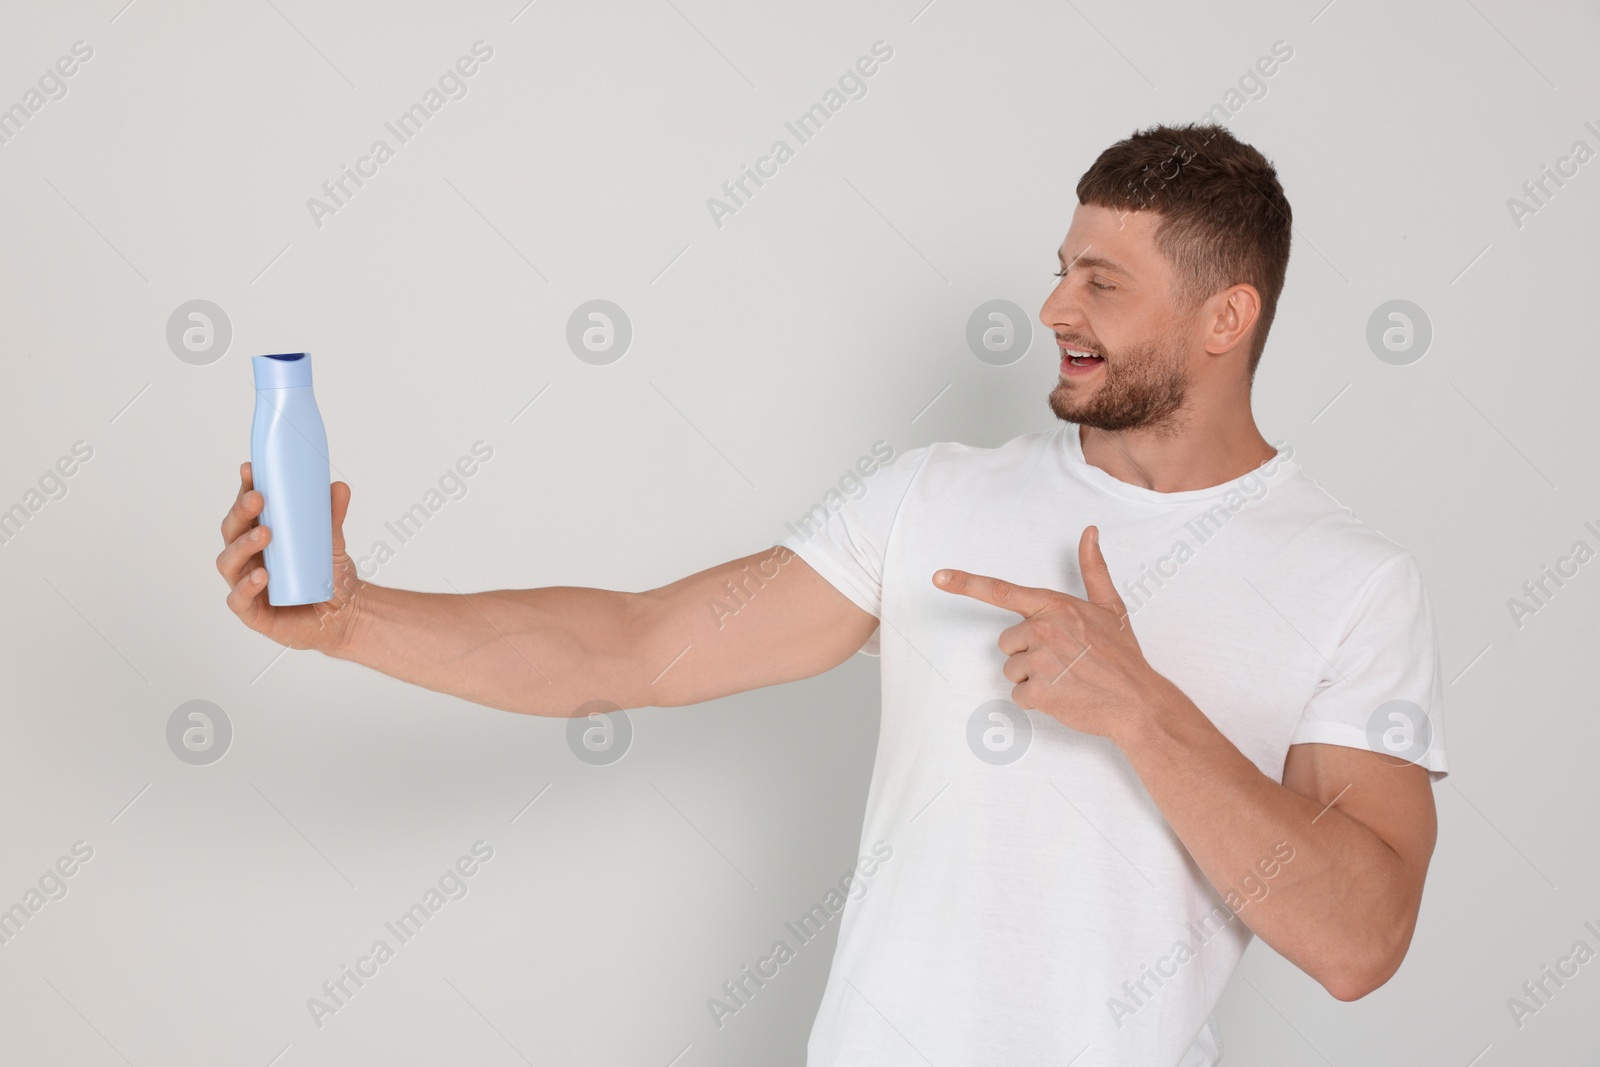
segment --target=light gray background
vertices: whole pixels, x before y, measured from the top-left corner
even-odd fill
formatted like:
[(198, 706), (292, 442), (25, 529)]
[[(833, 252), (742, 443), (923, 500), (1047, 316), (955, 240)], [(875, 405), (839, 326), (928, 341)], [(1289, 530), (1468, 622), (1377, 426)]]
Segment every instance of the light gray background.
[[(347, 534), (359, 554), (480, 438), (495, 456), (377, 579), (431, 591), (574, 584), (643, 589), (770, 544), (878, 438), (902, 451), (941, 438), (988, 445), (1046, 426), (1055, 355), (1045, 336), (1014, 366), (986, 366), (963, 343), (968, 312), (998, 297), (1035, 312), (1049, 288), (1078, 177), (1102, 148), (1144, 124), (1197, 119), (1281, 38), (1295, 53), (1229, 123), (1276, 162), (1296, 213), (1293, 266), (1255, 391), (1259, 423), (1342, 502), (1421, 559), (1442, 630), (1452, 777), (1436, 789), (1442, 827), (1418, 931), (1402, 972), (1364, 1001), (1343, 1005), (1258, 941), (1221, 1002), (1228, 1064), (1599, 1064), (1600, 963), (1591, 963), (1519, 1031), (1505, 1001), (1600, 922), (1592, 678), (1600, 563), (1591, 563), (1519, 630), (1506, 602), (1600, 520), (1594, 445), (1593, 261), (1600, 168), (1594, 161), (1519, 229), (1505, 202), (1599, 123), (1595, 4), (1306, 2), (737, 4), (715, 0), (319, 5), (301, 1), (7, 4), (0, 40), (0, 105), (10, 106), (78, 39), (93, 57), (0, 153), (1, 507), (10, 507), (80, 438), (95, 455), (0, 553), (1, 905), (10, 905), (79, 838), (96, 854), (0, 953), (1, 1059), (68, 1064), (798, 1064), (833, 949), (830, 930), (719, 1032), (704, 1004), (853, 862), (877, 726), (877, 662), (859, 655), (826, 677), (685, 709), (636, 711), (634, 749), (607, 769), (580, 764), (564, 743), (565, 723), (493, 712), (307, 653), (286, 654), (233, 621), (212, 561), (249, 439), (250, 354), (310, 348), (336, 468), (355, 488)], [(479, 838), (496, 857), (320, 1031), (304, 1003)], [(719, 230), (704, 204), (880, 38), (895, 50), (868, 88)], [(495, 50), (470, 85), (320, 230), (304, 204), (480, 38)], [(1372, 309), (1396, 297), (1419, 303), (1436, 329), (1432, 350), (1411, 367), (1380, 363), (1363, 339)], [(571, 310), (598, 297), (625, 307), (636, 336), (620, 363), (587, 366), (563, 342)], [(190, 767), (165, 746), (168, 714), (197, 697), (224, 707), (236, 734), (220, 763)], [(235, 335), (222, 360), (192, 367), (167, 349), (166, 318), (192, 298), (223, 306)]]

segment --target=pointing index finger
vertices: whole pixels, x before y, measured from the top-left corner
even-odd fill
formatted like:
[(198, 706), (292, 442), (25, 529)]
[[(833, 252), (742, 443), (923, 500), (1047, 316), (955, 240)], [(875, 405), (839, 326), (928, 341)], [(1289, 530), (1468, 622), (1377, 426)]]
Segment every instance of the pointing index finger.
[(1051, 605), (1058, 594), (1050, 590), (1017, 585), (991, 576), (977, 575), (954, 569), (941, 569), (933, 575), (934, 584), (945, 591), (969, 597), (1029, 617)]

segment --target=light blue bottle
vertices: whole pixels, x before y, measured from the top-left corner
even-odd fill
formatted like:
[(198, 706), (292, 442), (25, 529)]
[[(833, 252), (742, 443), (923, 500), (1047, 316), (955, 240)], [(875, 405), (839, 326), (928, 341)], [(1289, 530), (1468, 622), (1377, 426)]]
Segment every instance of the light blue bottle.
[(334, 596), (330, 485), (331, 479), (325, 428), (313, 394), (310, 353), (252, 356), (256, 398), (251, 437), (251, 458), (254, 488), (264, 496), (264, 506), (259, 522), (271, 530), (271, 538), (263, 553), (268, 578), (267, 597), (273, 607), (324, 603)]

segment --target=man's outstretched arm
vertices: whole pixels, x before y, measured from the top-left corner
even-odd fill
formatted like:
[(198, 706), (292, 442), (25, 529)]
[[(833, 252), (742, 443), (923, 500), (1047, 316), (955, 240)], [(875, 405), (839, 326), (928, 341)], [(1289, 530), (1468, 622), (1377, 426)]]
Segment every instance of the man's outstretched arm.
[(262, 552), (271, 534), (257, 523), (263, 502), (244, 463), (239, 494), (222, 523), (224, 546), (216, 565), (231, 587), (228, 605), (247, 625), (279, 643), (357, 662), (395, 678), (502, 710), (566, 717), (591, 700), (607, 700), (623, 708), (684, 705), (819, 674), (849, 658), (878, 624), (794, 554), (781, 546), (713, 567), (641, 594), (573, 586), (460, 594), (421, 593), (380, 586), (361, 580), (345, 550), (342, 526), (351, 495), (347, 484), (335, 482), (332, 491), (336, 596), (325, 604), (275, 608), (266, 601)]

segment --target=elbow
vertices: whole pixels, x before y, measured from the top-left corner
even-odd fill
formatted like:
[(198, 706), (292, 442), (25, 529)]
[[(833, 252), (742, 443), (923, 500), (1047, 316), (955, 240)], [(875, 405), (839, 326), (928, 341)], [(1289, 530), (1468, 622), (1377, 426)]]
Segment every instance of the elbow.
[(1343, 961), (1337, 969), (1330, 968), (1325, 974), (1317, 976), (1319, 983), (1336, 999), (1342, 1002), (1351, 1002), (1361, 999), (1384, 985), (1398, 970), (1404, 958), (1409, 942), (1409, 937), (1389, 941), (1381, 951), (1375, 950), (1363, 956)]
[(1348, 1003), (1361, 999), (1385, 984), (1396, 968), (1381, 966), (1346, 967), (1338, 973), (1318, 978), (1321, 985), (1337, 1000)]
[(1364, 974), (1354, 974), (1327, 979), (1322, 982), (1325, 989), (1337, 1000), (1348, 1003), (1361, 999), (1378, 988), (1386, 981), (1386, 977), (1376, 977), (1369, 972)]

